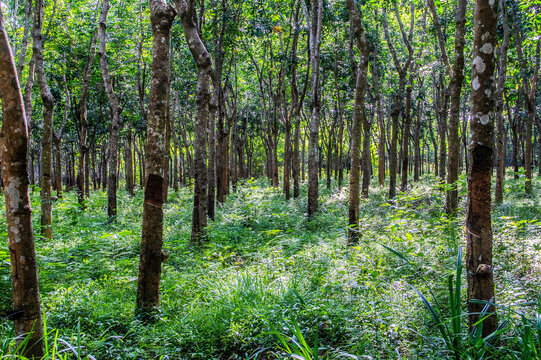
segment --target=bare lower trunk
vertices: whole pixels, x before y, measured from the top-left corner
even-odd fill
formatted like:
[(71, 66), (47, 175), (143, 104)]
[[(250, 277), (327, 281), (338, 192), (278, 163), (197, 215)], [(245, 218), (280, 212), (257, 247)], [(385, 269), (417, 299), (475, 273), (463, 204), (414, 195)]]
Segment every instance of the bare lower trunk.
[[(349, 207), (349, 221), (348, 244), (350, 245), (358, 243), (360, 237), (359, 226), (359, 185), (361, 135), (362, 130), (364, 127), (365, 135), (363, 149), (367, 151), (363, 158), (363, 162), (367, 161), (365, 157), (369, 154), (369, 148), (370, 140), (368, 135), (370, 128), (368, 120), (366, 119), (364, 99), (367, 79), (367, 72), (369, 61), (370, 49), (370, 45), (365, 35), (362, 21), (361, 14), (353, 0), (347, 0), (346, 3), (349, 12), (351, 29), (355, 36), (360, 55), (356, 77), (355, 98), (353, 121), (351, 133), (351, 161)], [(363, 196), (367, 196), (368, 191), (368, 187), (363, 178)], [(369, 172), (364, 163), (363, 171), (370, 176)]]
[(449, 187), (446, 194), (446, 212), (451, 216), (455, 216), (458, 208), (458, 183), (460, 148), (459, 130), (460, 122), (460, 108), (461, 94), (464, 76), (463, 74), (464, 64), (465, 28), (466, 18), (465, 20), (467, 0), (460, 0), (455, 17), (456, 30), (455, 35), (454, 61), (452, 71), (452, 76), (449, 84), (450, 100), (450, 109), (448, 133), (448, 153), (447, 184)]
[(35, 62), (35, 66), (43, 105), (43, 126), (41, 156), (41, 235), (48, 240), (52, 239), (52, 212), (51, 187), (52, 153), (53, 116), (54, 100), (48, 85), (44, 69), (43, 59), (42, 36), (41, 32), (43, 17), (43, 0), (37, 0), (34, 14), (33, 35), (33, 49)]
[[(470, 124), (471, 137), (469, 146), (470, 166), (468, 178), (468, 199), (466, 224), (467, 244), (466, 261), (468, 292), (468, 305), (470, 328), (476, 326), (485, 305), (474, 302), (471, 300), (494, 301), (494, 288), (492, 256), (491, 201), (491, 179), (493, 160), (494, 95), (494, 74), (495, 64), (493, 51), (497, 44), (497, 13), (498, 3), (487, 0), (476, 0), (474, 18), (475, 22), (472, 73), (471, 111)], [(482, 320), (482, 336), (486, 337), (497, 329), (497, 316), (493, 314)], [(496, 308), (489, 305), (489, 314), (494, 313)]]
[(132, 130), (132, 126), (131, 121), (129, 124), (127, 137), (126, 142), (125, 156), (126, 170), (126, 188), (130, 196), (134, 196), (134, 164), (132, 147), (133, 137)]
[(176, 5), (180, 16), (185, 38), (188, 44), (191, 53), (198, 67), (198, 78), (196, 90), (196, 116), (194, 150), (195, 162), (195, 175), (194, 200), (192, 222), (191, 244), (201, 245), (206, 239), (207, 211), (207, 188), (208, 184), (207, 161), (207, 131), (209, 111), (210, 95), (210, 84), (211, 58), (199, 34), (194, 18), (194, 0), (176, 0)]
[[(3, 119), (0, 137), (0, 150), (3, 182), (5, 193), (5, 203), (9, 253), (10, 251), (12, 287), (14, 314), (12, 318), (18, 346), (27, 341), (20, 351), (20, 355), (28, 358), (41, 359), (43, 355), (43, 333), (42, 318), (37, 273), (37, 265), (34, 244), (29, 193), (27, 156), (28, 148), (28, 134), (22, 96), (7, 33), (4, 27), (3, 17), (0, 10), (0, 75), (0, 93), (2, 100)], [(34, 30), (34, 36), (41, 28), (41, 15), (39, 15), (37, 26)]]
[(310, 40), (311, 64), (311, 97), (309, 135), (308, 166), (308, 206), (307, 211), (309, 218), (318, 212), (318, 170), (319, 166), (318, 161), (320, 109), (319, 72), (321, 35), (323, 4), (323, 0), (314, 0), (311, 5), (311, 17)]
[(167, 124), (170, 84), (170, 54), (169, 50), (171, 34), (171, 29), (176, 13), (175, 9), (163, 0), (149, 0), (153, 36), (153, 58), (151, 74), (151, 85), (148, 104), (146, 158), (145, 164), (147, 176), (144, 199), (141, 249), (137, 293), (137, 308), (145, 315), (149, 315), (159, 304), (159, 290), (161, 271), (161, 264), (167, 256), (162, 252), (163, 234), (163, 199), (165, 155), (166, 148), (165, 139), (165, 133)]
[(86, 169), (88, 166), (86, 160), (88, 156), (87, 135), (88, 124), (87, 115), (87, 97), (90, 81), (90, 77), (94, 61), (95, 49), (95, 45), (97, 34), (95, 33), (91, 39), (89, 47), (89, 54), (85, 66), (81, 87), (81, 97), (79, 105), (80, 109), (80, 137), (79, 158), (78, 171), (77, 186), (78, 200), (80, 205), (83, 210), (86, 208), (85, 203), (85, 191)]
[(402, 139), (402, 151), (401, 184), (401, 191), (406, 191), (408, 182), (409, 152), (409, 144), (411, 121), (411, 100), (412, 86), (413, 78), (412, 78), (409, 85), (406, 90), (406, 105), (404, 111), (404, 125)]
[(211, 101), (209, 108), (209, 122), (208, 126), (209, 132), (209, 149), (208, 172), (208, 203), (207, 207), (208, 217), (214, 221), (215, 215), (216, 187), (216, 160), (217, 156), (216, 151), (216, 129), (217, 95), (216, 91), (213, 98)]
[(102, 77), (110, 105), (112, 119), (109, 144), (109, 172), (107, 188), (108, 192), (108, 217), (113, 221), (117, 214), (117, 178), (118, 156), (119, 129), (120, 123), (120, 107), (113, 88), (108, 68), (106, 49), (106, 39), (107, 19), (108, 11), (110, 7), (109, 0), (104, 0), (102, 6), (99, 22), (99, 53)]

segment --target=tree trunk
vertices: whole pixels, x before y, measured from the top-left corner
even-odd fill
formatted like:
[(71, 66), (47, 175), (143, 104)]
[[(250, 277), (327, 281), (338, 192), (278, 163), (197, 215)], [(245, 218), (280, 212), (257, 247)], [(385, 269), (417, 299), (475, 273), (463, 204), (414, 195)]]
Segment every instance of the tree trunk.
[[(364, 100), (367, 78), (367, 73), (370, 51), (370, 44), (366, 37), (362, 21), (361, 14), (353, 0), (345, 0), (347, 5), (350, 17), (350, 27), (355, 36), (360, 55), (356, 77), (355, 95), (355, 99), (351, 137), (351, 169), (349, 183), (350, 187), (349, 204), (349, 221), (348, 244), (350, 245), (358, 243), (360, 237), (359, 226), (359, 180), (360, 165), (361, 127), (364, 127), (366, 137), (366, 131), (370, 127), (365, 125), (368, 121), (366, 118)], [(369, 137), (364, 140), (369, 143)], [(367, 172), (366, 167), (362, 170)], [(363, 181), (363, 192), (364, 190), (364, 179)]]
[(503, 40), (500, 49), (499, 57), (498, 80), (495, 98), (495, 112), (497, 127), (497, 154), (496, 158), (497, 162), (497, 166), (495, 190), (495, 202), (500, 204), (503, 200), (503, 195), (505, 176), (506, 162), (505, 135), (506, 137), (503, 113), (503, 96), (505, 89), (505, 85), (507, 66), (507, 53), (510, 35), (510, 30), (509, 26), (505, 0), (501, 0), (501, 7), (503, 30)]
[[(34, 83), (35, 71), (35, 62), (33, 54), (28, 67), (29, 72), (25, 89), (24, 97), (23, 97), (26, 120), (27, 127), (28, 131), (28, 147), (27, 158), (29, 178), (31, 184), (35, 184), (34, 174), (33, 159), (33, 152), (31, 140), (32, 140), (31, 131), (32, 100), (32, 88)], [(29, 0), (30, 2), (33, 0)]]
[(409, 144), (411, 121), (411, 101), (412, 95), (413, 75), (410, 75), (410, 83), (406, 90), (406, 105), (404, 111), (404, 123), (402, 139), (402, 158), (401, 187), (401, 191), (405, 192), (407, 190), (408, 178), (409, 156)]
[[(311, 113), (309, 129), (308, 171), (308, 203), (307, 212), (309, 218), (318, 212), (318, 154), (320, 111), (320, 91), (319, 87), (320, 59), (320, 50), (322, 22), (323, 0), (313, 0), (311, 6), (311, 23), (309, 27), (310, 31), (311, 75), (311, 102), (310, 107)], [(308, 20), (308, 13), (306, 15)]]
[(133, 148), (132, 144), (133, 142), (132, 123), (130, 120), (128, 123), (128, 132), (126, 140), (125, 158), (126, 168), (126, 188), (130, 196), (134, 196), (134, 171)]
[[(377, 69), (379, 47), (376, 43), (374, 46), (374, 63), (373, 70), (374, 88), (376, 99), (376, 107), (379, 131), (378, 138), (378, 178), (380, 187), (383, 187), (385, 182), (385, 173), (386, 169), (385, 164), (385, 144), (386, 140), (385, 131), (385, 126), (383, 112), (383, 103), (379, 85), (379, 73)], [(376, 23), (376, 29), (378, 27)]]
[(109, 0), (103, 0), (99, 23), (99, 53), (102, 77), (108, 98), (111, 110), (111, 127), (109, 143), (109, 172), (107, 188), (108, 192), (108, 216), (113, 222), (117, 214), (117, 177), (119, 132), (120, 120), (120, 107), (112, 85), (107, 63), (106, 42), (107, 14), (110, 7)]
[(168, 195), (170, 175), (170, 167), (171, 161), (170, 150), (171, 134), (169, 124), (171, 120), (170, 107), (170, 99), (169, 95), (170, 93), (170, 89), (168, 86), (167, 91), (167, 99), (165, 119), (165, 126), (164, 130), (165, 136), (164, 143), (165, 147), (164, 152), (163, 177), (163, 193), (162, 198), (165, 204), (168, 200)]
[(195, 175), (194, 198), (192, 224), (191, 243), (201, 245), (206, 239), (207, 211), (207, 188), (208, 184), (207, 163), (207, 139), (208, 111), (210, 100), (210, 84), (211, 58), (202, 40), (199, 35), (198, 29), (194, 19), (194, 0), (176, 0), (176, 5), (180, 15), (185, 37), (192, 55), (196, 63), (198, 70), (198, 76), (196, 92), (196, 116), (194, 150), (195, 162)]
[(43, 126), (41, 156), (42, 154), (41, 169), (41, 235), (48, 240), (52, 239), (52, 211), (51, 188), (52, 150), (53, 117), (54, 99), (49, 88), (44, 70), (43, 57), (42, 37), (43, 9), (43, 0), (36, 0), (36, 5), (34, 13), (33, 32), (33, 50), (35, 62), (35, 68), (37, 73), (41, 96), (43, 104)]
[(213, 220), (215, 219), (216, 184), (216, 161), (217, 157), (216, 148), (216, 123), (217, 103), (218, 99), (217, 98), (218, 93), (216, 90), (209, 105), (209, 122), (208, 126), (209, 132), (209, 142), (208, 179), (208, 202), (207, 209), (208, 217)]
[(163, 232), (163, 199), (165, 155), (166, 148), (165, 139), (165, 133), (167, 124), (170, 84), (170, 54), (169, 50), (171, 34), (171, 29), (176, 13), (175, 9), (163, 0), (149, 0), (153, 38), (153, 59), (151, 73), (151, 85), (148, 104), (146, 157), (145, 166), (147, 175), (143, 208), (142, 238), (137, 293), (137, 308), (146, 315), (150, 315), (159, 304), (159, 290), (161, 271), (161, 263), (167, 256), (162, 252)]
[(86, 61), (81, 87), (81, 96), (79, 104), (80, 135), (79, 160), (78, 168), (77, 187), (78, 198), (79, 204), (83, 210), (86, 208), (85, 201), (85, 173), (87, 166), (86, 161), (88, 149), (87, 142), (87, 131), (88, 127), (87, 110), (87, 98), (90, 81), (90, 77), (94, 61), (95, 53), (95, 45), (97, 37), (97, 32), (94, 32), (89, 45), (89, 54)]
[[(40, 359), (43, 355), (43, 333), (42, 318), (37, 273), (37, 265), (34, 244), (29, 193), (27, 154), (28, 150), (28, 136), (26, 120), (21, 92), (7, 33), (4, 27), (3, 16), (0, 9), (0, 74), (0, 93), (2, 101), (3, 118), (0, 136), (1, 150), (2, 177), (5, 193), (6, 218), (11, 265), (13, 302), (15, 312), (13, 317), (15, 332), (18, 347), (24, 341), (28, 341), (19, 354), (28, 358)], [(38, 15), (39, 24), (41, 24), (41, 15)], [(42, 41), (39, 35), (38, 40)]]
[(421, 134), (421, 130), (422, 122), (421, 124), (422, 108), (422, 101), (420, 98), (417, 102), (417, 113), (415, 122), (414, 139), (414, 182), (419, 181), (422, 170), (422, 162), (423, 164), (420, 141)]
[(408, 53), (408, 57), (403, 65), (401, 65), (390, 37), (387, 18), (387, 14), (384, 8), (383, 13), (383, 21), (385, 37), (390, 52), (392, 56), (394, 65), (399, 77), (398, 91), (395, 96), (395, 100), (391, 114), (392, 123), (391, 140), (389, 155), (389, 177), (390, 181), (389, 194), (389, 199), (393, 200), (396, 195), (396, 182), (398, 159), (397, 146), (398, 148), (398, 129), (399, 125), (398, 118), (401, 112), (402, 102), (402, 98), (404, 93), (407, 74), (413, 58), (413, 50), (411, 43), (414, 22), (413, 9), (413, 4), (411, 10), (411, 19), (409, 33), (407, 37), (404, 30), (398, 9), (395, 5), (395, 12), (396, 18), (400, 26), (402, 37), (407, 47)]
[(460, 148), (459, 132), (460, 120), (460, 109), (461, 93), (464, 77), (463, 71), (464, 67), (465, 26), (466, 20), (465, 20), (467, 0), (459, 0), (458, 7), (455, 17), (455, 22), (456, 26), (455, 37), (454, 60), (449, 87), (450, 95), (450, 109), (448, 133), (448, 154), (447, 183), (449, 187), (446, 194), (446, 211), (450, 216), (455, 216), (458, 208), (458, 187), (457, 187), (459, 168)]
[[(485, 305), (472, 302), (474, 300), (494, 301), (494, 289), (492, 255), (491, 198), (490, 190), (493, 160), (494, 95), (494, 77), (495, 61), (493, 52), (497, 44), (497, 15), (498, 3), (490, 0), (476, 0), (475, 5), (474, 24), (474, 38), (472, 72), (471, 110), (470, 125), (470, 131), (471, 135), (469, 147), (470, 167), (468, 177), (468, 199), (466, 225), (467, 243), (466, 262), (468, 290), (468, 305), (470, 328), (474, 328)], [(490, 316), (482, 321), (482, 335), (486, 337), (497, 329), (497, 318), (495, 314), (495, 308), (492, 304), (489, 309)]]

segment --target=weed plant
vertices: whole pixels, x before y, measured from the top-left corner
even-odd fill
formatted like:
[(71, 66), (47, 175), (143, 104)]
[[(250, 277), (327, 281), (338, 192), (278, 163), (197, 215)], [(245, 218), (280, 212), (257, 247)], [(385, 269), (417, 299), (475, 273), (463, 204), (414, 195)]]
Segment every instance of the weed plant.
[[(337, 190), (336, 183), (330, 191), (320, 187), (320, 212), (310, 220), (306, 216), (306, 187), (302, 186), (300, 198), (288, 201), (265, 180), (248, 180), (239, 185), (223, 206), (217, 207), (216, 219), (208, 224), (209, 242), (203, 247), (190, 247), (192, 193), (186, 187), (170, 193), (164, 216), (164, 246), (171, 255), (162, 267), (160, 318), (154, 324), (141, 324), (134, 315), (135, 299), (140, 245), (143, 192), (138, 190), (133, 198), (124, 192), (119, 192), (119, 212), (116, 222), (108, 223), (106, 215), (107, 198), (105, 192), (93, 191), (87, 201), (87, 211), (81, 212), (74, 192), (68, 192), (53, 205), (54, 238), (50, 242), (39, 238), (39, 191), (31, 193), (41, 295), (48, 332), (49, 359), (260, 359), (440, 359), (469, 344), (466, 322), (464, 289), (465, 275), (456, 272), (458, 248), (464, 247), (464, 212), (452, 221), (442, 212), (444, 195), (436, 178), (426, 176), (390, 203), (386, 197), (386, 190), (374, 187), (360, 205), (360, 230), (363, 237), (356, 247), (346, 247), (348, 189)], [(526, 199), (519, 192), (521, 182), (508, 178), (504, 203), (494, 207), (493, 215), (496, 298), (499, 313), (506, 324), (484, 359), (539, 359), (540, 316), (537, 301), (541, 288), (541, 215), (537, 197)], [(0, 314), (10, 309), (10, 275), (7, 241), (0, 242)], [(0, 355), (7, 359), (15, 350), (11, 323), (0, 320)], [(459, 186), (462, 204), (465, 200), (465, 181), (462, 176)], [(5, 216), (0, 216), (0, 232), (6, 239)], [(447, 343), (441, 331), (441, 325), (453, 334)], [(438, 310), (439, 322), (427, 308), (426, 303)], [(535, 178), (534, 187), (539, 188), (539, 180)]]

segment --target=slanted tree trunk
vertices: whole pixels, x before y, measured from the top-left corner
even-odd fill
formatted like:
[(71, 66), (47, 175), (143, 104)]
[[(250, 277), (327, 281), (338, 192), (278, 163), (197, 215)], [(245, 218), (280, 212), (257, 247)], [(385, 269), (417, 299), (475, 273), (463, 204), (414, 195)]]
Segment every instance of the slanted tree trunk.
[(0, 10), (0, 94), (2, 101), (3, 118), (0, 136), (0, 151), (5, 200), (7, 229), (11, 264), (13, 305), (15, 311), (13, 317), (17, 345), (21, 345), (27, 336), (28, 342), (22, 348), (20, 355), (28, 358), (41, 359), (43, 355), (43, 331), (39, 290), (38, 284), (36, 256), (34, 246), (29, 189), (27, 156), (29, 140), (22, 96), (7, 33), (4, 24), (3, 16)]
[[(321, 104), (320, 101), (319, 75), (320, 71), (320, 53), (322, 22), (323, 0), (314, 0), (311, 4), (311, 21), (309, 24), (310, 35), (311, 71), (311, 101), (310, 108), (311, 114), (309, 128), (308, 173), (308, 203), (307, 212), (309, 218), (318, 212), (318, 170), (319, 166), (318, 161), (319, 135), (320, 109)], [(307, 19), (308, 21), (308, 11), (305, 10)]]
[(41, 235), (48, 240), (52, 239), (52, 211), (51, 188), (52, 152), (53, 116), (54, 103), (54, 99), (50, 91), (45, 74), (43, 60), (42, 34), (43, 12), (43, 0), (36, 0), (33, 23), (33, 51), (35, 62), (35, 68), (37, 73), (40, 92), (43, 104), (43, 126), (41, 156), (42, 154), (41, 169)]
[(118, 150), (120, 118), (120, 107), (113, 88), (107, 62), (106, 43), (107, 15), (110, 7), (109, 0), (103, 0), (99, 21), (99, 28), (98, 32), (99, 40), (99, 53), (102, 77), (110, 105), (111, 115), (111, 121), (109, 145), (109, 156), (108, 161), (109, 173), (107, 185), (108, 195), (108, 216), (112, 221), (116, 217), (117, 211), (117, 178), (118, 156)]
[(170, 48), (171, 29), (176, 13), (175, 9), (163, 0), (149, 0), (153, 38), (153, 59), (151, 73), (151, 86), (149, 95), (147, 137), (145, 166), (147, 175), (143, 208), (142, 238), (137, 293), (137, 308), (144, 314), (149, 315), (159, 304), (159, 290), (161, 271), (161, 264), (167, 255), (162, 252), (163, 234), (163, 199), (165, 155), (166, 146), (165, 141), (165, 134), (167, 123), (170, 86)]
[(206, 240), (207, 210), (207, 188), (208, 184), (207, 163), (207, 126), (208, 122), (210, 97), (210, 84), (211, 58), (201, 38), (195, 21), (194, 0), (176, 0), (176, 5), (179, 12), (184, 33), (189, 48), (198, 68), (198, 78), (196, 90), (196, 115), (194, 148), (195, 166), (194, 204), (193, 209), (191, 241), (192, 244), (200, 244)]
[[(470, 160), (470, 165), (468, 177), (468, 196), (466, 226), (467, 241), (466, 262), (468, 290), (468, 305), (470, 329), (478, 322), (484, 304), (475, 303), (471, 300), (494, 301), (494, 291), (492, 247), (491, 208), (491, 180), (493, 161), (494, 93), (494, 79), (495, 61), (493, 52), (497, 44), (497, 15), (498, 3), (490, 0), (476, 0), (474, 18), (474, 42), (473, 51), (471, 105), (469, 154)], [(482, 320), (482, 335), (486, 337), (497, 329), (497, 316), (493, 314)], [(489, 312), (494, 314), (495, 306), (489, 306)]]

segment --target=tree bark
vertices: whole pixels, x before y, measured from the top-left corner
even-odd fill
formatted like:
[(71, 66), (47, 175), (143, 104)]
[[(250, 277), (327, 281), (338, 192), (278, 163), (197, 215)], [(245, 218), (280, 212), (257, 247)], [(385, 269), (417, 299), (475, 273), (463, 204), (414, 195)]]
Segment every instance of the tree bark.
[(35, 68), (38, 78), (38, 82), (43, 105), (43, 126), (41, 156), (42, 154), (41, 169), (41, 235), (48, 240), (52, 239), (52, 211), (51, 188), (52, 152), (53, 117), (54, 99), (50, 91), (45, 74), (43, 60), (42, 34), (43, 12), (43, 0), (36, 0), (33, 23), (33, 51), (35, 62)]
[(120, 123), (120, 107), (113, 88), (107, 62), (106, 43), (107, 15), (110, 7), (109, 0), (103, 0), (99, 21), (99, 28), (98, 32), (99, 40), (99, 53), (102, 77), (110, 105), (112, 121), (111, 119), (109, 146), (109, 154), (108, 163), (109, 171), (107, 187), (108, 193), (108, 216), (113, 222), (117, 214), (117, 178), (118, 156), (119, 129)]
[(207, 211), (207, 188), (208, 184), (207, 163), (207, 128), (209, 112), (210, 94), (210, 88), (211, 58), (199, 34), (195, 20), (194, 0), (176, 0), (175, 2), (179, 13), (186, 40), (191, 53), (196, 63), (198, 70), (198, 76), (196, 92), (196, 116), (194, 150), (195, 162), (195, 175), (194, 198), (192, 224), (191, 243), (199, 245), (203, 243), (206, 239)]
[(503, 195), (505, 176), (506, 162), (505, 135), (506, 137), (503, 113), (503, 98), (505, 89), (505, 85), (507, 66), (507, 53), (509, 44), (510, 34), (506, 5), (506, 0), (501, 0), (501, 7), (503, 30), (503, 40), (500, 48), (499, 57), (498, 80), (495, 98), (495, 112), (497, 127), (497, 167), (495, 189), (495, 202), (500, 204), (503, 200)]
[[(447, 131), (448, 147), (447, 180), (448, 188), (446, 195), (446, 212), (451, 216), (455, 216), (458, 205), (458, 190), (457, 185), (459, 168), (460, 148), (459, 134), (460, 116), (460, 103), (463, 80), (465, 33), (466, 0), (459, 1), (455, 16), (455, 36), (454, 59), (453, 67), (451, 68), (446, 49), (445, 42), (436, 8), (433, 0), (429, 0), (428, 3), (432, 13), (437, 33), (443, 60), (447, 71), (450, 75), (450, 81), (447, 88), (442, 90), (444, 94), (443, 104), (439, 105), (443, 107), (444, 112), (440, 111), (439, 116), (440, 124), (440, 159), (444, 160), (444, 142), (445, 134)], [(446, 126), (447, 100), (448, 95), (450, 98), (450, 114), (448, 127)], [(442, 165), (440, 167), (440, 178), (444, 177), (443, 166), (444, 162), (440, 161)], [(443, 80), (440, 76), (441, 82), (443, 88)]]
[[(491, 180), (493, 161), (494, 95), (494, 79), (495, 61), (493, 52), (497, 44), (497, 15), (498, 3), (490, 0), (476, 0), (474, 18), (474, 44), (473, 48), (470, 135), (471, 133), (469, 148), (470, 167), (468, 177), (468, 196), (466, 226), (467, 242), (466, 262), (468, 291), (468, 305), (470, 328), (474, 328), (485, 305), (472, 302), (474, 300), (494, 301), (494, 291), (492, 247), (491, 208)], [(490, 306), (488, 312), (493, 314), (482, 321), (482, 335), (486, 337), (497, 329), (497, 318), (494, 306)]]
[(389, 154), (389, 177), (390, 181), (389, 194), (389, 199), (394, 199), (396, 195), (396, 177), (398, 161), (398, 154), (397, 150), (398, 144), (398, 129), (399, 125), (398, 118), (402, 110), (402, 100), (405, 88), (407, 74), (413, 59), (413, 49), (411, 44), (414, 23), (413, 4), (411, 7), (411, 15), (409, 35), (406, 35), (397, 6), (394, 10), (396, 18), (400, 26), (400, 30), (408, 51), (408, 57), (402, 66), (399, 60), (397, 54), (390, 37), (386, 10), (383, 8), (383, 22), (385, 38), (391, 54), (395, 68), (399, 76), (399, 80), (398, 91), (395, 96), (395, 100), (391, 114), (392, 123), (391, 138), (391, 142)]
[[(370, 45), (364, 31), (361, 14), (354, 0), (346, 0), (350, 18), (350, 27), (355, 36), (360, 55), (356, 76), (355, 99), (351, 137), (351, 169), (349, 183), (350, 187), (349, 204), (349, 221), (348, 244), (351, 245), (358, 243), (360, 237), (359, 226), (359, 181), (360, 163), (361, 127), (365, 127), (365, 137), (366, 135), (366, 119), (364, 99), (367, 80), (367, 71), (369, 62), (370, 50)], [(368, 140), (364, 140), (369, 142), (369, 136)]]
[(35, 249), (34, 244), (29, 193), (27, 154), (29, 140), (23, 102), (16, 69), (4, 23), (3, 16), (0, 10), (0, 94), (2, 101), (3, 118), (0, 136), (0, 149), (5, 200), (9, 252), (10, 250), (12, 287), (14, 312), (13, 316), (17, 345), (21, 344), (28, 335), (28, 342), (22, 348), (20, 355), (28, 358), (41, 359), (43, 355), (43, 331)]
[[(320, 111), (320, 91), (319, 86), (321, 33), (322, 27), (323, 0), (313, 0), (311, 6), (311, 24), (309, 24), (310, 34), (311, 72), (311, 102), (310, 107), (311, 113), (309, 129), (308, 171), (308, 203), (307, 212), (309, 218), (318, 212), (318, 166), (318, 154)], [(308, 19), (307, 11), (305, 11), (307, 19)]]
[(87, 165), (85, 160), (86, 160), (88, 150), (87, 141), (88, 120), (87, 117), (87, 98), (90, 81), (90, 77), (94, 61), (95, 53), (95, 45), (97, 37), (97, 32), (95, 31), (91, 39), (89, 46), (89, 54), (86, 61), (81, 86), (81, 96), (79, 104), (80, 138), (79, 157), (77, 183), (77, 191), (79, 204), (83, 210), (86, 208), (85, 201), (85, 193), (84, 189), (85, 185), (85, 172)]
[(167, 255), (162, 252), (163, 234), (163, 199), (165, 156), (166, 147), (165, 140), (165, 134), (167, 123), (170, 86), (170, 48), (171, 29), (176, 13), (175, 9), (163, 0), (149, 0), (153, 38), (153, 59), (151, 73), (151, 86), (149, 95), (147, 137), (145, 166), (147, 175), (143, 208), (142, 238), (137, 293), (137, 308), (144, 314), (149, 315), (159, 304), (159, 290), (161, 271), (161, 264)]

